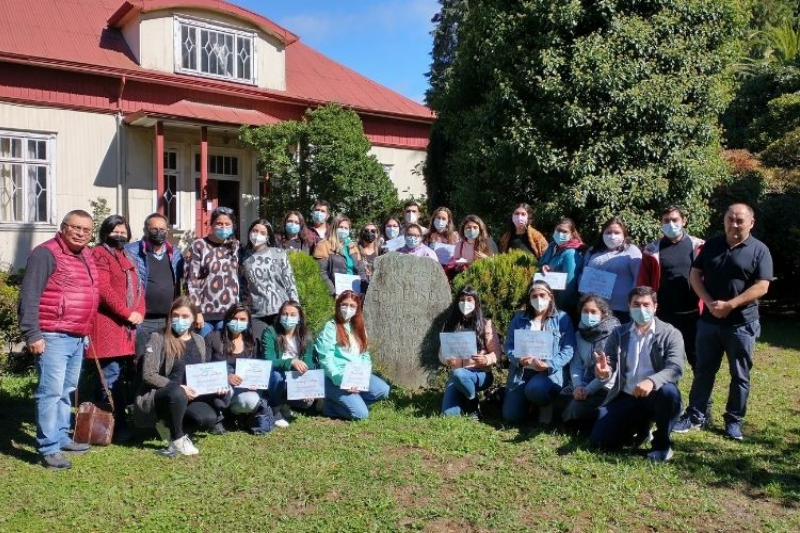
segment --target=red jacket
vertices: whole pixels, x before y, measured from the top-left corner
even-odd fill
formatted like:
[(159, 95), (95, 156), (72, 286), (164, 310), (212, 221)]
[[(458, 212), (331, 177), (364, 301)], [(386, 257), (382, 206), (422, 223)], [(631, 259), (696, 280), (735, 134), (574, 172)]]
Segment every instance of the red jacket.
[(122, 356), (133, 356), (135, 352), (135, 327), (127, 320), (134, 311), (144, 315), (145, 311), (144, 291), (139, 279), (136, 266), (129, 256), (124, 251), (111, 249), (101, 244), (94, 247), (92, 251), (99, 275), (100, 304), (95, 325), (91, 334), (91, 342), (86, 354), (87, 358), (106, 358)]
[(86, 247), (77, 255), (70, 251), (58, 232), (55, 238), (45, 242), (41, 246), (49, 250), (55, 259), (55, 270), (50, 276), (41, 295), (39, 306), (39, 329), (44, 332), (56, 332), (82, 336), (89, 335), (92, 331), (99, 302), (98, 275), (91, 253)]

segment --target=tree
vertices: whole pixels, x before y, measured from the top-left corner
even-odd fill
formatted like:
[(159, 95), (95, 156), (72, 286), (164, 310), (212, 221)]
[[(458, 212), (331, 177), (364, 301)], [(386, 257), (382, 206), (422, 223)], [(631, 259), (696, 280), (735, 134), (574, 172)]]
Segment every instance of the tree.
[(738, 55), (739, 40), (748, 18), (737, 0), (605, 0), (593, 2), (567, 0), (563, 2), (486, 0), (470, 3), (469, 14), (458, 28), (458, 46), (447, 87), (439, 102), (439, 117), (450, 149), (441, 179), (452, 186), (455, 206), (497, 222), (506, 217), (513, 203), (526, 200), (536, 205), (540, 225), (551, 226), (562, 215), (574, 217), (585, 231), (597, 229), (610, 215), (622, 214), (639, 242), (656, 235), (658, 209), (668, 202), (685, 204), (691, 214), (691, 230), (701, 232), (708, 221), (707, 199), (714, 184), (727, 172), (721, 159), (718, 117), (729, 101), (732, 86), (728, 67)]
[(258, 152), (258, 170), (269, 182), (269, 191), (264, 208), (268, 218), (277, 222), (287, 210), (296, 209), (306, 213), (317, 199), (325, 199), (331, 204), (332, 212), (346, 214), (351, 218), (353, 227), (359, 227), (369, 220), (379, 220), (397, 208), (399, 202), (396, 190), (377, 159), (368, 153), (371, 146), (363, 131), (361, 120), (355, 112), (334, 104), (307, 111), (303, 119), (255, 128), (241, 127), (240, 142)]

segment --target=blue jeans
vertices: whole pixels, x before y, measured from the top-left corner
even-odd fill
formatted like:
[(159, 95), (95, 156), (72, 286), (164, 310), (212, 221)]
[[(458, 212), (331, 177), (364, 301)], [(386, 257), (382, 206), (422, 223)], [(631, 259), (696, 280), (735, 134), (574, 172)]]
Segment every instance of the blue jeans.
[(502, 408), (503, 419), (508, 422), (515, 423), (524, 421), (528, 417), (529, 403), (542, 407), (551, 404), (562, 388), (549, 379), (548, 375), (542, 372), (537, 372), (519, 382), (507, 386)]
[(612, 449), (619, 448), (634, 435), (642, 431), (649, 431), (651, 422), (656, 423), (656, 430), (653, 435), (652, 450), (667, 450), (673, 445), (670, 435), (681, 411), (681, 393), (674, 384), (668, 383), (644, 398), (637, 398), (622, 392), (606, 406), (599, 409), (599, 417), (590, 436), (590, 441), (593, 446), (603, 449)]
[(741, 422), (746, 413), (750, 386), (750, 371), (753, 365), (753, 354), (756, 342), (761, 332), (760, 324), (757, 320), (741, 326), (730, 326), (711, 323), (701, 319), (697, 326), (695, 375), (690, 391), (688, 413), (698, 421), (704, 418), (713, 389), (717, 372), (719, 372), (724, 352), (727, 356), (731, 378), (725, 416), (726, 421)]
[(229, 407), (231, 412), (236, 415), (243, 414), (250, 414), (255, 410), (262, 397), (263, 391), (258, 390), (254, 391), (244, 388), (234, 388)]
[(50, 455), (58, 452), (72, 440), (69, 434), (71, 423), (71, 407), (70, 394), (77, 388), (86, 341), (84, 337), (58, 333), (42, 333), (46, 345), (43, 353), (35, 358), (38, 383), (34, 397), (36, 402), (37, 448), (41, 455)]
[(493, 382), (493, 376), (491, 372), (470, 368), (458, 368), (453, 370), (447, 382), (445, 387), (442, 405), (442, 414), (446, 416), (457, 416), (461, 414), (466, 401), (477, 399), (477, 393), (490, 387)]
[(199, 333), (202, 337), (205, 337), (213, 331), (218, 330), (222, 330), (224, 326), (224, 320), (220, 319), (221, 320), (205, 320), (204, 325), (200, 328)]
[(271, 407), (279, 406), (283, 404), (286, 397), (286, 393), (287, 387), (286, 382), (285, 371), (281, 370), (272, 370), (267, 393), (268, 393), (268, 402)]
[(349, 420), (363, 420), (368, 418), (370, 405), (375, 402), (388, 397), (390, 390), (389, 384), (373, 374), (370, 379), (369, 390), (365, 392), (353, 393), (343, 390), (326, 377), (325, 382), (325, 398), (323, 414), (333, 418), (341, 418)]

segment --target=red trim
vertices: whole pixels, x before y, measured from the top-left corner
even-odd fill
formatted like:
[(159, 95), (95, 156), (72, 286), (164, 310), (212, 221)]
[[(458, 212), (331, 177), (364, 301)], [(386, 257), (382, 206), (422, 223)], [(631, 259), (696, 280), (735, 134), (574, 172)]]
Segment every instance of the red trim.
[(155, 134), (155, 146), (156, 172), (157, 212), (163, 215), (165, 214), (165, 205), (164, 198), (166, 186), (165, 182), (164, 155), (164, 132), (163, 123), (158, 121), (154, 130)]
[(199, 223), (195, 233), (199, 237), (205, 235), (205, 228), (207, 227), (208, 217), (209, 216), (206, 201), (206, 192), (208, 184), (208, 132), (207, 127), (201, 127), (200, 158), (200, 185), (199, 196), (200, 200), (199, 211)]

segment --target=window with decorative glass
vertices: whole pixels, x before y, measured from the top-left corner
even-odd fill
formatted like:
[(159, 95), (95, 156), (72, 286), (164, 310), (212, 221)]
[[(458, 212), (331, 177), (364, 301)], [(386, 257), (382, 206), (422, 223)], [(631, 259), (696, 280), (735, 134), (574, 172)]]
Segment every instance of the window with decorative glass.
[(163, 198), (164, 202), (165, 212), (164, 213), (172, 227), (178, 227), (180, 222), (179, 211), (179, 203), (178, 184), (180, 180), (179, 159), (179, 154), (177, 150), (165, 150), (164, 155), (164, 167), (165, 189)]
[(0, 131), (0, 222), (27, 223), (51, 223), (51, 211), (52, 185), (54, 181), (52, 174), (54, 141), (51, 137), (33, 134)]
[(251, 84), (255, 83), (254, 53), (255, 33), (227, 27), (199, 20), (175, 17), (176, 48), (175, 55), (176, 71), (185, 73), (217, 78)]

